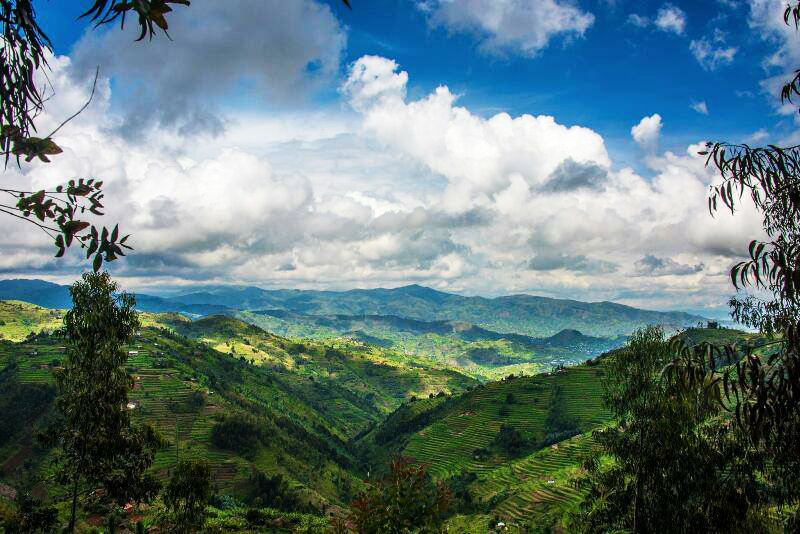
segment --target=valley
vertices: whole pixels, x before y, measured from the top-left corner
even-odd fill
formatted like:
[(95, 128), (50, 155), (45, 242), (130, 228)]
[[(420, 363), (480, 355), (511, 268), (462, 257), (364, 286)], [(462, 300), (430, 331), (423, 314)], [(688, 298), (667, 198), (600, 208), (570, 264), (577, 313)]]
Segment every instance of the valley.
[[(624, 332), (613, 338), (593, 337), (569, 328), (541, 338), (518, 332), (502, 334), (463, 320), (426, 320), (387, 314), (313, 314), (277, 309), (238, 309), (194, 295), (190, 306), (225, 306), (227, 313), (198, 316), (184, 311), (140, 312), (142, 327), (128, 349), (126, 369), (134, 379), (128, 407), (134, 420), (152, 423), (167, 440), (151, 469), (164, 482), (180, 458), (206, 458), (211, 464), (217, 524), (234, 531), (261, 532), (242, 517), (248, 507), (264, 507), (268, 524), (292, 524), (291, 532), (315, 532), (326, 529), (328, 515), (341, 513), (369, 482), (382, 476), (390, 459), (398, 454), (424, 464), (433, 479), (446, 485), (455, 497), (447, 523), (452, 532), (485, 532), (488, 524), (501, 521), (520, 532), (540, 522), (562, 525), (583, 494), (575, 485), (583, 456), (595, 446), (592, 431), (612, 422), (602, 398), (605, 354), (625, 344)], [(64, 344), (55, 334), (65, 311), (16, 300), (0, 301), (0, 424), (10, 430), (0, 444), (0, 483), (6, 492), (32, 492), (42, 498), (61, 499), (65, 489), (46, 482), (53, 451), (37, 444), (36, 434), (50, 420), (55, 392), (53, 374), (61, 365)], [(679, 334), (694, 344), (710, 339), (751, 344), (756, 335), (724, 329), (692, 328)], [(259, 492), (265, 481), (278, 484), (278, 490)], [(598, 325), (593, 331), (616, 331), (620, 326)], [(95, 520), (89, 511), (79, 518), (88, 526)], [(142, 517), (155, 521), (155, 508)], [(24, 424), (15, 416), (22, 411), (27, 414)]]

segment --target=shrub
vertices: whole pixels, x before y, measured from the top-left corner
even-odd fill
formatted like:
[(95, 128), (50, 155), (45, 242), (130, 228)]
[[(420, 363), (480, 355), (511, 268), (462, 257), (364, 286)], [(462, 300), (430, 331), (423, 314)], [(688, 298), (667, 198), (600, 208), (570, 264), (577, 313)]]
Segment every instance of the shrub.
[(369, 485), (367, 490), (355, 501), (350, 506), (350, 511), (345, 522), (334, 519), (334, 531), (345, 532), (399, 534), (409, 532), (436, 532), (440, 530), (445, 516), (450, 507), (451, 493), (442, 483), (434, 484), (423, 465), (414, 464), (406, 458), (398, 457), (391, 462), (389, 475), (384, 481)]

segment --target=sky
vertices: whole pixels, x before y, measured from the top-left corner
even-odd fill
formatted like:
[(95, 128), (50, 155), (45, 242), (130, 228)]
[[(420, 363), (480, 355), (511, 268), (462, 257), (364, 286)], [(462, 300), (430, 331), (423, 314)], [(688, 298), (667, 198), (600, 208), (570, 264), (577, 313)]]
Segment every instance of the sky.
[[(749, 240), (762, 237), (760, 218), (751, 208), (710, 216), (707, 207), (708, 188), (720, 179), (698, 154), (705, 141), (790, 144), (798, 141), (797, 109), (779, 104), (780, 83), (800, 64), (800, 35), (782, 22), (783, 0), (714, 0), (661, 2), (619, 0), (351, 0), (352, 11), (336, 0), (195, 0), (169, 14), (169, 35), (135, 43), (136, 24), (96, 28), (77, 18), (86, 2), (39, 2), (37, 16), (54, 44), (48, 72), (39, 78), (50, 97), (37, 123), (40, 132), (48, 132), (86, 103), (97, 66), (101, 76), (91, 105), (54, 138), (64, 151), (51, 162), (9, 166), (1, 181), (35, 191), (84, 176), (105, 182), (107, 214), (95, 222), (120, 226), (136, 250), (108, 268), (127, 289), (151, 292), (209, 284), (241, 284), (272, 288), (349, 289), (417, 284), (468, 295), (532, 294), (589, 301), (609, 300), (646, 308), (722, 313), (732, 292), (728, 271), (745, 256)], [(77, 249), (56, 260), (51, 240), (31, 225), (5, 218), (0, 236), (0, 277), (72, 282), (89, 266)]]

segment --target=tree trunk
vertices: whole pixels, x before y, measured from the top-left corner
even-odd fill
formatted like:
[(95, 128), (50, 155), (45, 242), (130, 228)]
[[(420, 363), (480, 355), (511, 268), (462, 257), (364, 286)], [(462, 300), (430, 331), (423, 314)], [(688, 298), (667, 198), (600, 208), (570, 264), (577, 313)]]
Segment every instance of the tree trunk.
[(73, 486), (72, 498), (71, 515), (70, 521), (68, 529), (70, 533), (75, 533), (76, 513), (77, 501), (78, 493), (78, 489), (80, 474), (76, 471)]
[(640, 503), (641, 481), (642, 441), (643, 429), (641, 429), (638, 438), (638, 449), (639, 457), (637, 462), (636, 475), (636, 485), (634, 507), (634, 513), (632, 529), (633, 534), (638, 534), (639, 523)]

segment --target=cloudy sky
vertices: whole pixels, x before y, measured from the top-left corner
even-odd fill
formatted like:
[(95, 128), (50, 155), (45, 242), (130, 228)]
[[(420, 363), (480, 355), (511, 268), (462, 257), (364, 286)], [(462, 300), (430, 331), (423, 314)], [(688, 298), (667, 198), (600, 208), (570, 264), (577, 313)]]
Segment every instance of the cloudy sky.
[[(352, 12), (335, 0), (196, 0), (170, 14), (170, 37), (135, 43), (136, 27), (95, 29), (75, 20), (87, 1), (41, 3), (39, 15), (55, 46), (47, 78), (49, 99), (38, 128), (44, 133), (81, 107), (88, 96), (95, 67), (100, 66), (101, 78), (92, 105), (55, 137), (65, 151), (50, 164), (36, 163), (6, 170), (2, 183), (38, 190), (81, 176), (102, 179), (106, 185), (107, 224), (117, 222), (137, 250), (109, 269), (127, 288), (148, 291), (197, 284), (250, 284), (259, 286), (344, 289), (417, 283), (448, 291), (489, 296), (521, 292), (587, 300), (609, 300), (656, 309), (723, 310), (731, 291), (727, 272), (759, 233), (759, 218), (751, 210), (711, 217), (707, 210), (708, 187), (718, 178), (697, 154), (705, 140), (785, 144), (798, 139), (797, 112), (779, 105), (778, 85), (800, 62), (800, 37), (782, 23), (783, 0), (716, 0), (664, 2), (617, 0), (352, 0)], [(31, 226), (5, 218), (0, 236), (0, 276), (72, 281), (88, 266), (77, 251), (57, 261), (50, 240)]]

